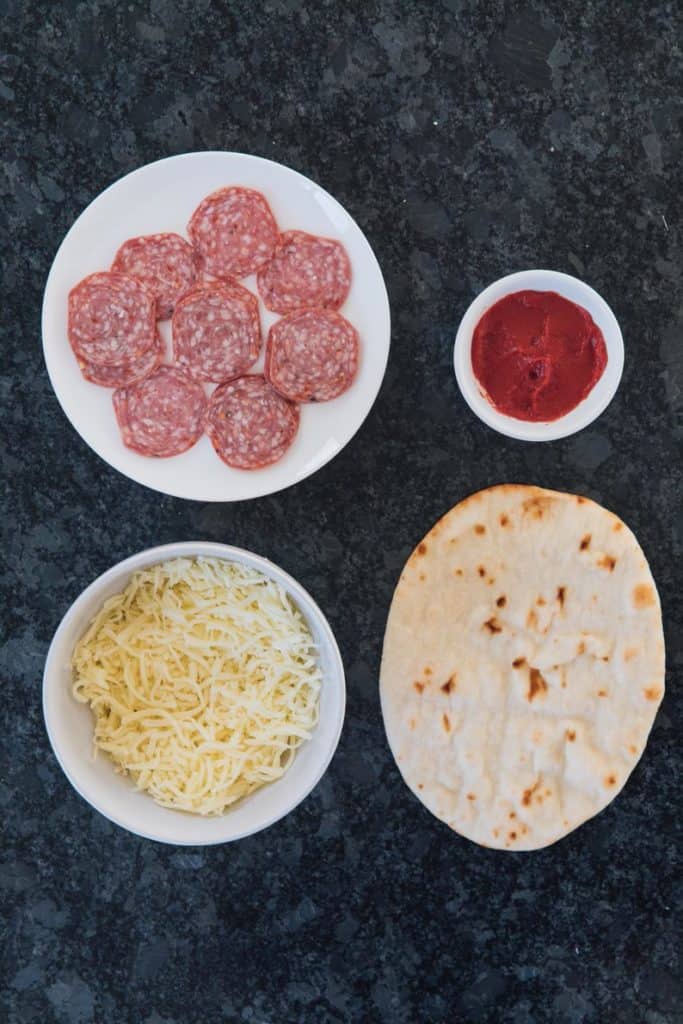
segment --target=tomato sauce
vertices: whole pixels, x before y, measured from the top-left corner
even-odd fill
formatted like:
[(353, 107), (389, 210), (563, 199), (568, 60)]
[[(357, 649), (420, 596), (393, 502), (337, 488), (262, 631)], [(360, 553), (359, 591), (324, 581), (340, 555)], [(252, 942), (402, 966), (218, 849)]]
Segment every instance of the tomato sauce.
[(607, 361), (607, 350), (602, 332), (585, 309), (552, 291), (523, 290), (506, 296), (493, 305), (480, 319), (474, 331), (471, 354), (474, 375), (490, 402), (499, 412), (518, 419), (530, 421), (553, 421), (574, 409), (589, 393), (603, 374)]

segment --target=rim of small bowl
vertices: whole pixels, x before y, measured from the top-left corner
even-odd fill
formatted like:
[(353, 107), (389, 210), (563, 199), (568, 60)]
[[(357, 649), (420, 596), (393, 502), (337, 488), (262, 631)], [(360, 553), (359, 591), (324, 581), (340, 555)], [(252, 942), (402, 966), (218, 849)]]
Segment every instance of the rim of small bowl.
[[(139, 837), (170, 845), (185, 846), (211, 846), (239, 840), (264, 830), (286, 816), (307, 798), (326, 772), (337, 749), (345, 720), (346, 688), (344, 667), (338, 644), (327, 618), (311, 595), (301, 584), (275, 563), (246, 549), (214, 542), (187, 541), (161, 545), (139, 551), (112, 566), (93, 580), (72, 603), (63, 616), (52, 638), (44, 666), (42, 689), (43, 716), (50, 745), (61, 769), (72, 786), (83, 800), (114, 824)], [(93, 798), (78, 772), (74, 772), (65, 762), (65, 753), (68, 743), (63, 736), (57, 737), (53, 728), (56, 711), (50, 708), (51, 689), (60, 684), (58, 660), (63, 635), (82, 612), (111, 581), (142, 568), (176, 557), (203, 557), (220, 557), (249, 565), (282, 584), (309, 621), (314, 619), (331, 654), (333, 671), (328, 674), (330, 683), (338, 689), (338, 707), (332, 735), (313, 771), (293, 799), (285, 801), (276, 812), (252, 827), (231, 833), (226, 826), (226, 833), (210, 838), (198, 838), (192, 834), (193, 824), (206, 820), (200, 816), (186, 813), (187, 828), (185, 833), (169, 838), (135, 826), (107, 808), (107, 801)], [(230, 810), (218, 817), (228, 825)], [(139, 794), (131, 784), (131, 794)], [(170, 810), (171, 815), (183, 813)], [(153, 797), (143, 794), (150, 802)]]
[[(529, 269), (506, 275), (487, 286), (470, 304), (461, 321), (456, 336), (453, 356), (456, 379), (462, 395), (471, 410), (487, 425), (505, 436), (524, 441), (550, 441), (569, 436), (587, 427), (602, 414), (616, 393), (622, 376), (624, 361), (624, 345), (620, 326), (611, 308), (598, 292), (582, 280), (561, 272), (542, 269)], [(471, 360), (471, 344), (475, 327), (486, 310), (506, 295), (525, 289), (556, 292), (586, 309), (603, 333), (607, 349), (608, 360), (603, 374), (589, 393), (573, 410), (553, 421), (533, 422), (518, 419), (504, 414), (495, 409), (483, 392), (474, 375)]]

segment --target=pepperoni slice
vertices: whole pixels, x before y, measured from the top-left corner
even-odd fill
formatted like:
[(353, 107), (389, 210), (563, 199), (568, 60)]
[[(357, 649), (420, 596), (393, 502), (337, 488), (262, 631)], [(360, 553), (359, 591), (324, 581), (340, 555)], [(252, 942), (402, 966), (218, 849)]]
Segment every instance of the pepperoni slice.
[(350, 290), (352, 275), (350, 262), (344, 246), (337, 240), (312, 235), (302, 231), (288, 231), (281, 234), (272, 259), (258, 274), (258, 290), (267, 308), (278, 313), (286, 313), (310, 307), (337, 309), (342, 306)]
[(188, 226), (188, 235), (201, 256), (204, 272), (219, 277), (244, 277), (257, 271), (271, 258), (278, 236), (277, 224), (266, 198), (258, 191), (241, 187), (227, 187), (210, 194), (199, 205), (192, 216)]
[(168, 457), (180, 454), (194, 445), (203, 433), (206, 399), (202, 386), (176, 367), (161, 366), (153, 375), (134, 385), (113, 391), (113, 403), (123, 442), (129, 448), (143, 456)]
[(121, 245), (112, 264), (111, 271), (125, 273), (142, 281), (156, 299), (158, 320), (171, 317), (176, 302), (193, 287), (198, 273), (198, 254), (186, 240), (176, 233), (161, 233), (129, 239)]
[(265, 375), (274, 388), (285, 397), (296, 402), (319, 402), (336, 398), (350, 387), (357, 373), (359, 356), (359, 339), (357, 330), (340, 314), (332, 310), (314, 309), (291, 314), (280, 319), (270, 329), (266, 350)]
[(258, 358), (262, 343), (258, 301), (254, 295), (236, 282), (208, 285), (189, 294), (177, 304), (172, 321), (173, 349), (175, 362), (200, 380), (220, 383), (245, 373)]
[(124, 274), (100, 271), (85, 278), (70, 291), (68, 301), (68, 337), (74, 353), (82, 362), (118, 366), (129, 364), (156, 345), (155, 298), (141, 281)]
[(109, 388), (120, 388), (129, 386), (142, 380), (156, 371), (162, 362), (165, 350), (165, 344), (159, 332), (154, 346), (137, 358), (119, 366), (105, 365), (86, 362), (79, 360), (79, 364), (83, 378), (95, 384)]
[(229, 466), (249, 470), (262, 468), (279, 460), (294, 441), (299, 425), (299, 408), (277, 393), (261, 375), (248, 375), (218, 386), (210, 398), (206, 419), (206, 431), (219, 457)]

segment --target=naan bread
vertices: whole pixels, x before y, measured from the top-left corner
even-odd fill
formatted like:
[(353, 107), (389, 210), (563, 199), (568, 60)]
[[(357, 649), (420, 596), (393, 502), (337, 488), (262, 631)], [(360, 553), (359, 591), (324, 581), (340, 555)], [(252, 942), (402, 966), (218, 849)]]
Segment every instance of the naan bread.
[(474, 494), (447, 513), (417, 546), (404, 568), (393, 599), (385, 635), (380, 684), (383, 715), (390, 746), (406, 784), (433, 814), (463, 836), (485, 846), (517, 851), (538, 849), (553, 843), (602, 810), (618, 794), (642, 754), (664, 691), (665, 656), (660, 604), (648, 563), (634, 535), (618, 517), (587, 498), (519, 485), (502, 485)]

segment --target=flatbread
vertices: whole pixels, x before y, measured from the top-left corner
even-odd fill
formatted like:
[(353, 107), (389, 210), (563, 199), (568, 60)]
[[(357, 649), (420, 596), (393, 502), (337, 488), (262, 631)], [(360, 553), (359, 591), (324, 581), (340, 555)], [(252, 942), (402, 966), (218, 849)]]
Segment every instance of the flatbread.
[(420, 542), (408, 560), (394, 594), (385, 635), (380, 685), (383, 716), (389, 743), (405, 782), (424, 805), (459, 834), (484, 846), (517, 851), (538, 849), (553, 843), (605, 808), (618, 794), (642, 754), (664, 691), (665, 655), (660, 603), (648, 563), (634, 535), (618, 517), (587, 498), (521, 485), (502, 485), (474, 494), (447, 513)]

